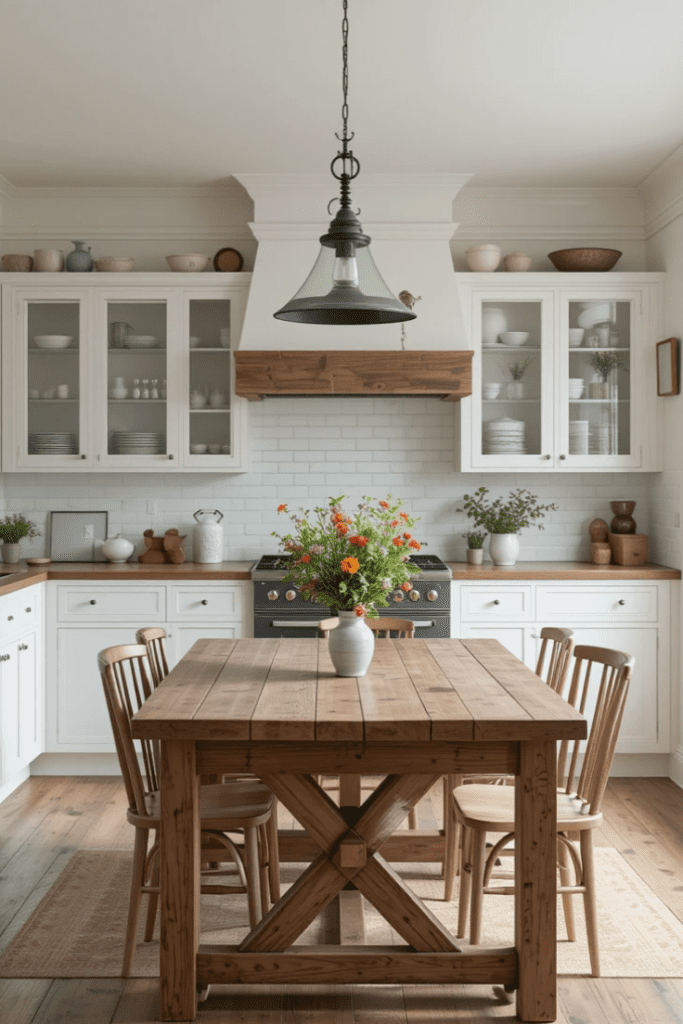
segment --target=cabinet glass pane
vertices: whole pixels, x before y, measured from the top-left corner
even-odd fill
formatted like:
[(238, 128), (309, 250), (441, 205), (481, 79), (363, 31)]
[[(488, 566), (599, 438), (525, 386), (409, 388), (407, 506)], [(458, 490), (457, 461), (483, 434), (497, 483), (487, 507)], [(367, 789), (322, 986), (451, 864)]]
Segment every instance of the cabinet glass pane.
[(80, 366), (80, 335), (79, 326), (80, 304), (76, 301), (59, 302), (29, 302), (27, 310), (27, 427), (26, 452), (49, 459), (79, 454)]
[(166, 424), (167, 420), (167, 304), (162, 301), (130, 302), (109, 302), (107, 308), (108, 352), (108, 405), (107, 414), (108, 454), (113, 455), (124, 455), (128, 458), (167, 454)]
[(189, 454), (196, 456), (232, 455), (231, 420), (231, 353), (230, 300), (191, 299), (189, 305), (190, 348), (189, 401), (190, 413)]
[(541, 454), (541, 379), (542, 364), (541, 341), (542, 307), (540, 301), (518, 302), (497, 302), (482, 303), (482, 451), (487, 455)]
[(568, 347), (568, 451), (570, 455), (631, 455), (631, 303), (627, 301), (592, 300), (569, 302)]

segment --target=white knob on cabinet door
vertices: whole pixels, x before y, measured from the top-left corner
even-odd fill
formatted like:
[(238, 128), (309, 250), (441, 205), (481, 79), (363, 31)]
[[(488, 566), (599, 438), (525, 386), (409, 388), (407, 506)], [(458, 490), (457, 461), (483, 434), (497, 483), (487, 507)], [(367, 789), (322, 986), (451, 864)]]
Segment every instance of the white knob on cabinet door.
[(291, 589), (286, 592), (285, 597), (287, 601), (291, 601), (295, 599), (297, 595), (297, 591)]
[(275, 601), (279, 598), (279, 594), (277, 590), (270, 590), (268, 593), (268, 599), (271, 601)]

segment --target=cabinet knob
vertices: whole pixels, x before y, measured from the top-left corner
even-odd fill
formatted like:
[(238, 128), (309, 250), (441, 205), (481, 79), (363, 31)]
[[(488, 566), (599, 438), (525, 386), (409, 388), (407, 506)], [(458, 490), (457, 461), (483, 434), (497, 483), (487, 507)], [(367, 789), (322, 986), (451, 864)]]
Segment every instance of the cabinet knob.
[(173, 460), (174, 459), (174, 455), (173, 454), (169, 454), (168, 457), (169, 460)]
[(10, 654), (5, 654), (1, 656), (0, 657), (0, 661), (4, 662), (10, 660)]
[(18, 650), (21, 651), (28, 650), (28, 646), (29, 645), (21, 643), (23, 644), (18, 645)]
[(30, 607), (28, 607), (25, 609), (26, 613), (30, 613), (32, 612), (32, 608)]
[(566, 455), (562, 454), (559, 457), (560, 461), (562, 461), (566, 460)]
[(202, 599), (201, 602), (202, 605), (205, 606), (209, 603), (207, 599)]
[(14, 616), (13, 615), (9, 615), (7, 618), (8, 621), (12, 621), (14, 620)]
[(85, 460), (86, 459), (86, 455), (85, 454), (81, 454), (80, 457), (81, 460)]
[(549, 454), (547, 454), (542, 456), (544, 460), (549, 460), (551, 459), (551, 455)]
[(495, 605), (499, 605), (500, 604), (500, 600), (499, 599), (495, 599), (491, 602)]
[(92, 605), (96, 605), (96, 603), (97, 603), (95, 599), (91, 599), (89, 603)]
[(618, 601), (619, 605), (624, 606), (626, 603), (625, 599), (621, 599)]

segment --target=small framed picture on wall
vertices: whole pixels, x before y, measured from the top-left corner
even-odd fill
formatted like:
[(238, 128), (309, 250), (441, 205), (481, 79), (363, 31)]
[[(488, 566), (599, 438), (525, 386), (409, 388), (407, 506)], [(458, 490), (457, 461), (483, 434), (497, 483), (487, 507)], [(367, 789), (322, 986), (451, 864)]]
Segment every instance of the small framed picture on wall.
[(673, 337), (657, 343), (657, 396), (678, 395), (679, 391), (678, 346), (678, 340)]

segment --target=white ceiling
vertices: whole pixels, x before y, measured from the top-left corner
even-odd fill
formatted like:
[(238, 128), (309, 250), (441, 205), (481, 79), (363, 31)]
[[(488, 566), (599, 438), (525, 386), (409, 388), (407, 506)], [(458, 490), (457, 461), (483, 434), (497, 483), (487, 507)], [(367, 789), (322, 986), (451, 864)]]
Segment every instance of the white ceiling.
[[(18, 0), (0, 0), (0, 172), (15, 186), (203, 185), (222, 181), (235, 172), (324, 172), (336, 151), (341, 101), (341, 0)], [(350, 0), (350, 128), (356, 132), (354, 148), (365, 171), (406, 173), (473, 172), (472, 184), (634, 186), (683, 141), (683, 76), (681, 72), (682, 0), (387, 0)]]

